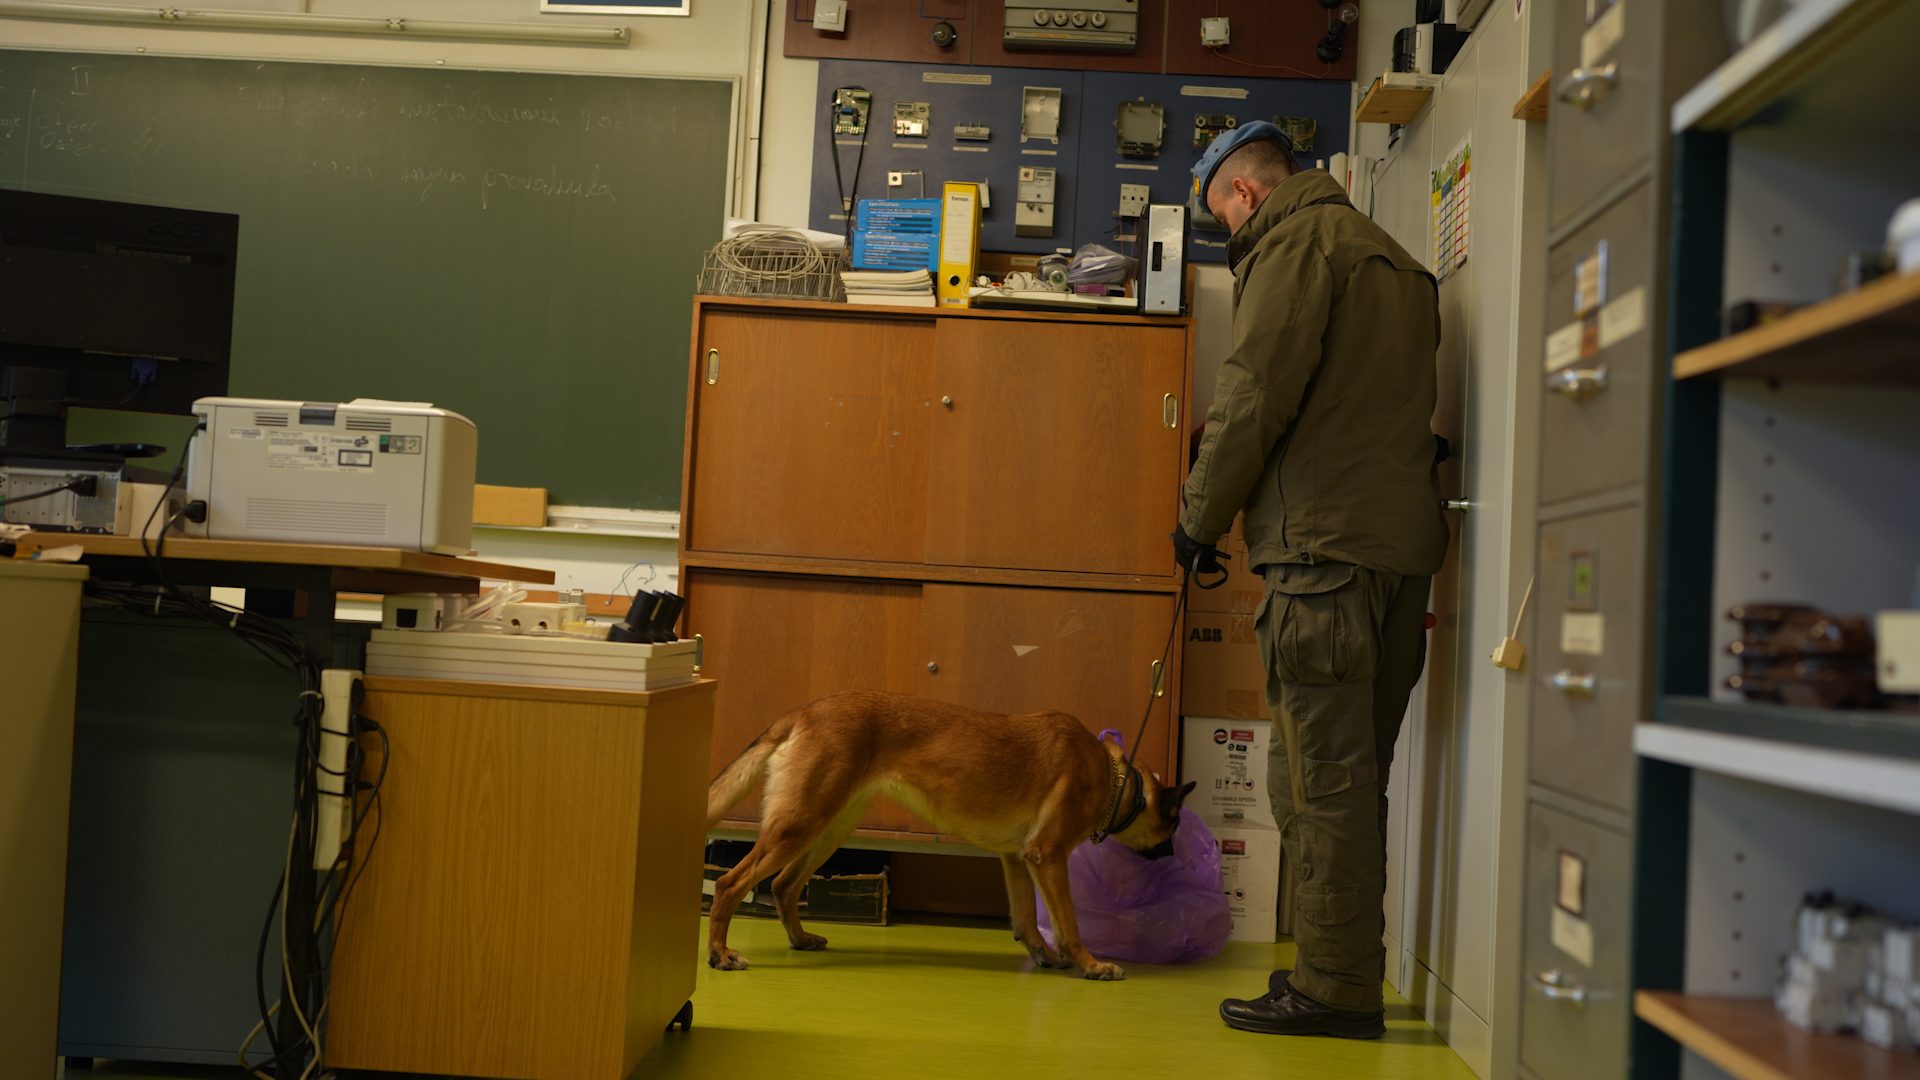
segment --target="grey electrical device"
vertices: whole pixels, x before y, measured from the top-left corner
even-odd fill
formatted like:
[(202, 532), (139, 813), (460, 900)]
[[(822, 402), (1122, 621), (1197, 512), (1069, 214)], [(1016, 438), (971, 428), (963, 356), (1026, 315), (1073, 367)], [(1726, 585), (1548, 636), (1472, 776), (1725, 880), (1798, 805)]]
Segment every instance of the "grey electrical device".
[(1115, 127), (1118, 151), (1123, 158), (1148, 159), (1157, 157), (1162, 147), (1165, 128), (1164, 109), (1160, 104), (1139, 99), (1120, 103), (1116, 112)]
[(926, 138), (930, 133), (930, 102), (896, 101), (893, 108), (893, 133), (895, 137)]
[(1138, 44), (1139, 0), (1077, 0), (1069, 6), (1051, 4), (1038, 5), (1020, 0), (1012, 0), (1004, 6), (1003, 45), (1009, 49), (1029, 49), (1134, 52)]
[(1124, 183), (1120, 185), (1119, 206), (1116, 216), (1123, 219), (1137, 219), (1144, 216), (1151, 198), (1151, 190), (1148, 184)]
[(1054, 210), (1057, 174), (1055, 168), (1024, 166), (1019, 169), (1015, 226), (1015, 236), (1030, 237), (1046, 237), (1054, 235)]
[(956, 125), (953, 130), (954, 138), (959, 141), (976, 141), (981, 142), (990, 141), (991, 135), (990, 125), (974, 123)]
[(1042, 139), (1058, 144), (1062, 105), (1062, 92), (1059, 87), (1023, 87), (1022, 105), (1021, 142)]
[(1183, 308), (1184, 258), (1188, 236), (1188, 215), (1186, 206), (1158, 204), (1148, 207), (1140, 270), (1141, 313), (1152, 315), (1179, 315)]

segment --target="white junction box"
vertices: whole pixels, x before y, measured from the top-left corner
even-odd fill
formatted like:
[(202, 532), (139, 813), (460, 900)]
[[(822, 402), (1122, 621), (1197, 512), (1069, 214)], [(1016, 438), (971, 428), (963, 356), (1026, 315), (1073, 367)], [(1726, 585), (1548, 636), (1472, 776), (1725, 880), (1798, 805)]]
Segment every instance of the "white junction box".
[(1270, 720), (1187, 717), (1182, 722), (1181, 779), (1198, 785), (1185, 804), (1212, 824), (1277, 828), (1267, 788), (1268, 765), (1273, 729)]
[(205, 521), (185, 526), (189, 535), (221, 540), (250, 540), (389, 547), (453, 555), (470, 553), (477, 446), (476, 425), (461, 415), (427, 404), (358, 399), (342, 404), (239, 398), (206, 398), (194, 406), (203, 428), (189, 444), (187, 498), (206, 502)]
[(1274, 828), (1217, 826), (1212, 829), (1220, 849), (1222, 887), (1228, 901), (1232, 920), (1230, 940), (1272, 943), (1278, 935), (1281, 897), (1281, 833)]

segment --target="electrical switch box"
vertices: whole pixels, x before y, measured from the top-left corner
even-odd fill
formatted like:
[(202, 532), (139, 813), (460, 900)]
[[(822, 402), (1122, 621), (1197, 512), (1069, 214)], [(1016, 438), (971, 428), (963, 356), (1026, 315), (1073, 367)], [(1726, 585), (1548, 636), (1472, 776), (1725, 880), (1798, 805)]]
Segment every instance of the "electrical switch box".
[(1231, 36), (1230, 17), (1202, 17), (1201, 22), (1201, 42), (1204, 47), (1211, 48), (1225, 47), (1230, 44)]
[(893, 133), (895, 137), (926, 138), (930, 132), (930, 119), (931, 107), (929, 102), (899, 101), (894, 103), (893, 118)]
[(1120, 185), (1119, 206), (1116, 216), (1123, 219), (1136, 219), (1144, 216), (1150, 201), (1151, 194), (1149, 185), (1143, 184), (1128, 184), (1124, 183)]
[(1021, 141), (1043, 140), (1058, 144), (1062, 107), (1062, 90), (1055, 87), (1030, 87), (1023, 87)]
[(1057, 172), (1053, 167), (1020, 167), (1015, 226), (1015, 235), (1025, 237), (1047, 237), (1053, 235)]
[(847, 28), (847, 0), (815, 0), (812, 24), (814, 30), (831, 33), (845, 33)]

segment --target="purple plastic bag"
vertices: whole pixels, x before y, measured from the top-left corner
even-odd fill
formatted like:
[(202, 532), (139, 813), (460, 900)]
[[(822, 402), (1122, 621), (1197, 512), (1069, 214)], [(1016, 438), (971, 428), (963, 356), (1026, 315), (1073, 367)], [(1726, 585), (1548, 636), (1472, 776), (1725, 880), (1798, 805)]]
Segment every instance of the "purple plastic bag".
[[(1171, 857), (1151, 860), (1114, 840), (1079, 845), (1069, 856), (1070, 885), (1080, 934), (1085, 947), (1098, 957), (1144, 963), (1180, 963), (1211, 958), (1223, 949), (1231, 929), (1231, 914), (1222, 887), (1218, 843), (1197, 813), (1183, 807)], [(1052, 921), (1042, 898), (1038, 909), (1039, 928), (1050, 947), (1056, 944)]]

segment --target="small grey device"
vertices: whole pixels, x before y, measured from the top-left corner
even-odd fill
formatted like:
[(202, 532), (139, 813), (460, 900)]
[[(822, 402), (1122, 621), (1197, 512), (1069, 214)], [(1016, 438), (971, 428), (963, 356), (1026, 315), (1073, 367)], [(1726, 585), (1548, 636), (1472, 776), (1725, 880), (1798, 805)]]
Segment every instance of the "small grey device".
[(1140, 271), (1141, 313), (1152, 315), (1180, 315), (1183, 309), (1184, 257), (1188, 231), (1188, 214), (1185, 205), (1154, 204), (1148, 208)]

